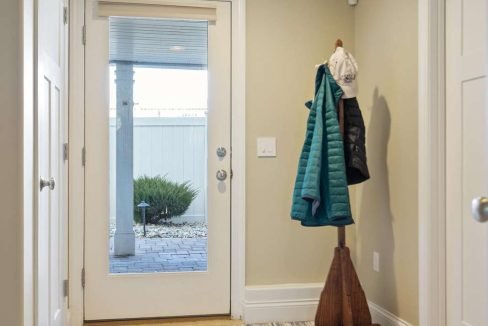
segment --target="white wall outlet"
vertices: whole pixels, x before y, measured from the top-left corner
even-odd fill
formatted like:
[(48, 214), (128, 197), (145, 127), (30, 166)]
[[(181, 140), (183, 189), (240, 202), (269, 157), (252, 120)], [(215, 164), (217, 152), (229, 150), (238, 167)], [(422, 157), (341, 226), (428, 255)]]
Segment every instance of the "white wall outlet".
[(373, 270), (376, 272), (380, 272), (380, 254), (378, 252), (374, 252), (373, 255)]
[(259, 137), (261, 138), (257, 138), (257, 156), (260, 157), (276, 157), (276, 138), (274, 137)]

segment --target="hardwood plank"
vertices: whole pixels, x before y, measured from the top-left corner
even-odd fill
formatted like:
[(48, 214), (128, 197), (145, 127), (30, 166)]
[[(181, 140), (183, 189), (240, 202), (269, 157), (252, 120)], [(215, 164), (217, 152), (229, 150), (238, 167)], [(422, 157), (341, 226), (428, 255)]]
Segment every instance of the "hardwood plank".
[(219, 316), (217, 317), (202, 317), (180, 318), (151, 319), (139, 320), (111, 321), (105, 321), (85, 322), (84, 326), (138, 326), (142, 325), (147, 326), (158, 326), (162, 325), (167, 326), (171, 325), (178, 326), (242, 326), (243, 322), (240, 320), (231, 320), (230, 317), (225, 317)]

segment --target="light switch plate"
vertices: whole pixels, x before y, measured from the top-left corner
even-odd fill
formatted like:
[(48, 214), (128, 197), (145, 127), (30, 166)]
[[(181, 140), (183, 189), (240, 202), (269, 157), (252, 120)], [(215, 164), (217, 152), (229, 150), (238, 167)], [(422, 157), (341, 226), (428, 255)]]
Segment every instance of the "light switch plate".
[(276, 138), (274, 137), (260, 137), (258, 138), (257, 139), (257, 156), (260, 157), (276, 157)]

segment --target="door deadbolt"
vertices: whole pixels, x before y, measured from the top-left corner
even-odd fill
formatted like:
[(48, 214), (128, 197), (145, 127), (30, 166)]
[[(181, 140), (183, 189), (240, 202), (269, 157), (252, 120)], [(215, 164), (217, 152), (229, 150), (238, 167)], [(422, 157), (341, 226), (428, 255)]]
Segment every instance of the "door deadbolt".
[(217, 147), (216, 153), (219, 158), (224, 158), (226, 156), (227, 152), (225, 148), (223, 147), (219, 147), (218, 149)]

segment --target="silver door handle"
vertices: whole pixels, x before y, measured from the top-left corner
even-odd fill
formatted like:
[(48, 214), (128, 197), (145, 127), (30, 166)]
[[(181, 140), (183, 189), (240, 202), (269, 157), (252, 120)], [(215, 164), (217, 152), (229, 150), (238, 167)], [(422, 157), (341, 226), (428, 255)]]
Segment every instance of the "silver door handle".
[(42, 191), (44, 187), (49, 187), (50, 190), (54, 190), (55, 186), (55, 179), (51, 177), (49, 180), (46, 180), (41, 177), (40, 180), (40, 191)]
[(226, 156), (227, 152), (225, 148), (223, 147), (219, 147), (218, 149), (217, 147), (216, 153), (219, 158), (224, 158)]
[(472, 200), (472, 215), (475, 220), (481, 223), (483, 223), (488, 222), (488, 198), (484, 197), (480, 197)]
[(227, 172), (224, 170), (218, 170), (216, 174), (216, 176), (217, 180), (222, 181), (226, 180), (227, 176)]

